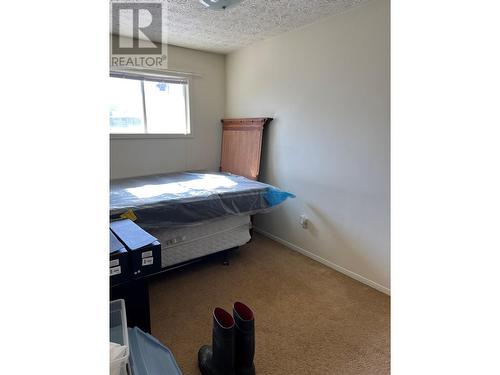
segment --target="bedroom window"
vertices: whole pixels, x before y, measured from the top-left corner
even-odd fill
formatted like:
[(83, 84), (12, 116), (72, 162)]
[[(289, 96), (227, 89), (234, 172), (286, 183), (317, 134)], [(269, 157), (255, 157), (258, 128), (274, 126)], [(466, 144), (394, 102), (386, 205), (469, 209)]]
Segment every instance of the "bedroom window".
[(109, 126), (110, 134), (116, 136), (133, 137), (133, 135), (159, 135), (186, 136), (191, 134), (189, 110), (189, 83), (187, 78), (150, 76), (127, 73), (110, 73), (110, 93)]

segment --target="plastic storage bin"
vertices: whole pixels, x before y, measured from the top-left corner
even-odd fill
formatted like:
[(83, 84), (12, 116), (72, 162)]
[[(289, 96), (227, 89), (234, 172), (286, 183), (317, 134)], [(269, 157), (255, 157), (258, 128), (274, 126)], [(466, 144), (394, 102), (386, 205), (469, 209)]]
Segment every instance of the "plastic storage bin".
[(169, 349), (160, 343), (157, 339), (136, 327), (134, 328), (129, 328), (130, 348), (130, 364), (132, 375), (183, 375), (178, 366), (172, 353)]
[(110, 375), (128, 375), (127, 371), (130, 351), (129, 346), (129, 339), (128, 335), (126, 313), (124, 299), (110, 301), (110, 341), (125, 346), (127, 348), (123, 356), (112, 361), (110, 361)]

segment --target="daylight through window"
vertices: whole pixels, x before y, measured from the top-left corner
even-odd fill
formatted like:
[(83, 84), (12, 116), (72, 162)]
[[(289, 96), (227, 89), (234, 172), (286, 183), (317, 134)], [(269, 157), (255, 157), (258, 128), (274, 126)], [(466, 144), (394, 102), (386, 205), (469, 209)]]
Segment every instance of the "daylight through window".
[(150, 77), (122, 74), (110, 74), (110, 99), (109, 120), (110, 134), (161, 134), (190, 135), (188, 80), (184, 78), (176, 78)]

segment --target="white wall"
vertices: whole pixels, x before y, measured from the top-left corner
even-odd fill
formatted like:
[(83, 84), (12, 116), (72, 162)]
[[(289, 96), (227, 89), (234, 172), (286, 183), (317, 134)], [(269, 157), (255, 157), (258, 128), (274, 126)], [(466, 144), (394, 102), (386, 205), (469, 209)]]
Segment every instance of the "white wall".
[(203, 169), (212, 170), (218, 170), (220, 161), (221, 129), (220, 119), (223, 118), (225, 101), (225, 55), (204, 52), (173, 46), (168, 46), (168, 69), (174, 70), (201, 73), (202, 77), (194, 77), (190, 86), (191, 98), (191, 124), (195, 137), (187, 139), (110, 139), (110, 168), (111, 178), (115, 178), (144, 175), (165, 172)]
[[(389, 83), (390, 73), (389, 0), (373, 0), (365, 5), (280, 36), (253, 45), (230, 54), (226, 61), (226, 113), (227, 117), (270, 116), (276, 119), (268, 126), (263, 153), (263, 168), (261, 179), (296, 194), (297, 198), (286, 203), (284, 207), (272, 213), (256, 217), (256, 226), (288, 245), (383, 291), (389, 292), (390, 170)], [(298, 216), (303, 213), (310, 218), (309, 230), (301, 229)]]

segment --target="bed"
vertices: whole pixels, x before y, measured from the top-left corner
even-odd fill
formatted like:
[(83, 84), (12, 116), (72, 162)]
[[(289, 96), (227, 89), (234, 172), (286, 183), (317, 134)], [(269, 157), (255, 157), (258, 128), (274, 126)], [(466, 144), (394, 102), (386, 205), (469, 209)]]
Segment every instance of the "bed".
[(222, 132), (220, 172), (186, 172), (129, 178), (111, 181), (110, 190), (110, 219), (128, 218), (156, 237), (162, 244), (162, 267), (167, 269), (207, 255), (241, 246), (250, 240), (251, 215), (267, 212), (277, 207), (293, 195), (270, 185), (258, 182), (264, 129), (273, 119), (261, 116), (261, 118), (240, 118), (222, 119)]
[(167, 268), (214, 253), (240, 246), (250, 241), (251, 215), (267, 212), (277, 207), (293, 195), (270, 185), (241, 176), (223, 172), (183, 172), (112, 180), (110, 186), (110, 219), (130, 218), (160, 241), (162, 246), (162, 267)]

